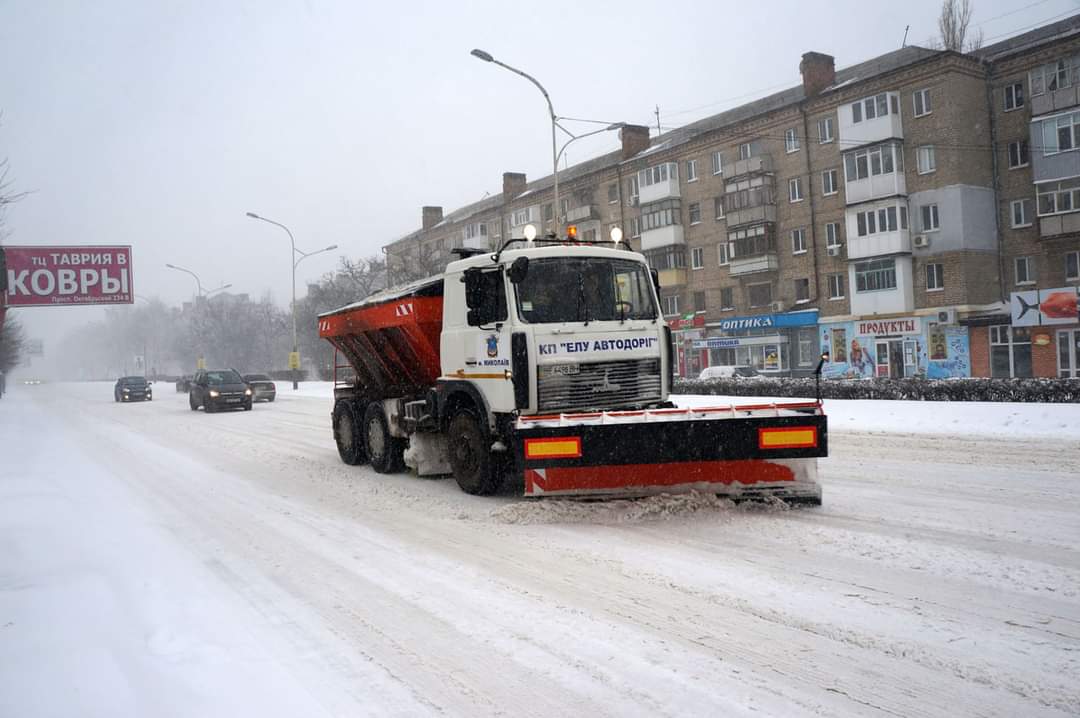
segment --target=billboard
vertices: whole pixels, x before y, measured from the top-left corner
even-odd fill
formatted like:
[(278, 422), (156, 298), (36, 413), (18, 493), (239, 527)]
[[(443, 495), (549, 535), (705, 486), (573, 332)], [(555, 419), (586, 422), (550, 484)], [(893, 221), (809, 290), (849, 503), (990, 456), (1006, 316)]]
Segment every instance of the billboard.
[(1011, 293), (1011, 322), (1013, 326), (1034, 326), (1064, 324), (1076, 324), (1080, 319), (1080, 287), (1063, 287), (1051, 289), (1039, 289)]
[(133, 304), (134, 296), (130, 246), (8, 246), (3, 247), (6, 258), (7, 302), (10, 307), (91, 305), (104, 304)]

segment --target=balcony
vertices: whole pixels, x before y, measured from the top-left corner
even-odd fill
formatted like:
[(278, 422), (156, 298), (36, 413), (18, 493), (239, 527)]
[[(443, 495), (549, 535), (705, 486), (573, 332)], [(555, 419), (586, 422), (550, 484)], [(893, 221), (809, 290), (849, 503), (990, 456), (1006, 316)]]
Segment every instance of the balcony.
[(729, 270), (730, 275), (735, 276), (764, 272), (770, 272), (777, 271), (779, 267), (778, 255), (774, 252), (744, 257), (734, 257), (730, 259)]
[(853, 181), (847, 181), (845, 187), (845, 202), (849, 205), (872, 200), (907, 194), (905, 177), (903, 172), (894, 172), (889, 174), (873, 175), (867, 178)]
[(899, 254), (910, 254), (912, 250), (911, 236), (908, 229), (901, 229), (890, 232), (881, 232), (861, 237), (848, 235), (847, 258), (851, 260), (860, 260), (875, 257), (887, 256)]
[(1070, 109), (1080, 105), (1080, 87), (1074, 86), (1057, 90), (1049, 91), (1030, 97), (1032, 115), (1036, 116)]
[(725, 218), (727, 227), (734, 227), (746, 224), (765, 222), (776, 222), (776, 208), (774, 204), (768, 204), (755, 207), (750, 207), (725, 212)]
[(903, 131), (899, 107), (899, 93), (879, 93), (878, 95), (843, 105), (839, 109), (839, 128), (838, 137), (842, 145), (848, 148), (879, 142), (890, 139), (903, 139)]
[(773, 171), (773, 166), (771, 155), (767, 154), (763, 154), (745, 159), (738, 160), (725, 169), (725, 177), (729, 180), (741, 177), (745, 175), (754, 174), (769, 173)]
[(684, 285), (687, 283), (687, 276), (688, 270), (685, 268), (672, 268), (658, 271), (658, 277), (661, 287), (665, 288)]
[(478, 235), (473, 237), (464, 239), (462, 246), (467, 249), (475, 249), (487, 251), (487, 250), (491, 249), (489, 238), (485, 235)]
[(1056, 237), (1060, 235), (1069, 234), (1080, 232), (1080, 212), (1069, 213), (1039, 217), (1040, 238), (1046, 238)]
[(665, 163), (663, 164), (648, 168), (639, 172), (639, 201), (643, 205), (671, 198), (681, 197), (678, 174), (678, 165), (674, 163)]
[(685, 240), (684, 231), (682, 225), (675, 224), (648, 230), (641, 233), (641, 251), (643, 252), (671, 245), (685, 245)]
[(599, 220), (601, 216), (594, 205), (584, 205), (579, 207), (573, 208), (567, 211), (563, 218), (563, 224), (579, 223), (591, 220)]

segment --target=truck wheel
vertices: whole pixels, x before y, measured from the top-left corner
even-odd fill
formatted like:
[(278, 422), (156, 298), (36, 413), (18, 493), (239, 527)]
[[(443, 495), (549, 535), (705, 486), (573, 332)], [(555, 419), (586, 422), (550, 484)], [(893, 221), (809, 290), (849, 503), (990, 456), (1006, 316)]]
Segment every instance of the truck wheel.
[(351, 401), (338, 401), (334, 408), (332, 420), (335, 441), (341, 460), (348, 465), (357, 465), (365, 462), (366, 456), (361, 430), (361, 424), (357, 416), (357, 408)]
[(464, 492), (475, 495), (488, 495), (493, 493), (499, 488), (499, 480), (490, 451), (490, 443), (475, 416), (471, 412), (464, 411), (455, 415), (449, 424), (448, 435), (448, 443), (451, 467), (456, 481)]
[(385, 414), (379, 402), (371, 402), (367, 407), (364, 413), (363, 425), (364, 445), (370, 464), (376, 472), (386, 474), (400, 471), (404, 465), (404, 442), (393, 437), (390, 433)]

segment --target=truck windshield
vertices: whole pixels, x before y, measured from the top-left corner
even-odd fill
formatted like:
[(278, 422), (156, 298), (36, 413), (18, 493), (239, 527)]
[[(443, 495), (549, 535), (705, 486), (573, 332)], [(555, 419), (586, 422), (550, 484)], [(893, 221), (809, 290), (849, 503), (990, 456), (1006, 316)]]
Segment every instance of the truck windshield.
[(528, 323), (548, 323), (610, 321), (633, 319), (655, 319), (657, 315), (650, 276), (644, 264), (633, 261), (592, 257), (588, 258), (554, 258), (533, 260), (523, 281), (516, 285), (516, 299), (519, 316)]

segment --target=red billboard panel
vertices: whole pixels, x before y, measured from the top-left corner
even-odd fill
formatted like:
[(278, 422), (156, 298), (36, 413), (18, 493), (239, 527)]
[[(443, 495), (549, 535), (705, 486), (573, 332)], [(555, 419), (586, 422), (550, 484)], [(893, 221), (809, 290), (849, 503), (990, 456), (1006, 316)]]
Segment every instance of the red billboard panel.
[(2, 247), (6, 255), (7, 275), (7, 302), (9, 306), (61, 306), (107, 304), (133, 304), (134, 296), (130, 246), (7, 246)]

